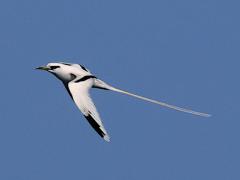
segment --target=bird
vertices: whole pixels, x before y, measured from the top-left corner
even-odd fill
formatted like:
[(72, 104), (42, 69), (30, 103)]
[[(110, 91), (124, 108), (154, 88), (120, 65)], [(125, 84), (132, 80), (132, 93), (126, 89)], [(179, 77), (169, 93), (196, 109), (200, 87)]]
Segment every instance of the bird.
[(138, 95), (119, 89), (110, 85), (98, 78), (94, 75), (86, 68), (82, 65), (78, 64), (61, 62), (57, 62), (53, 63), (49, 63), (45, 66), (41, 66), (34, 69), (46, 71), (52, 74), (58, 78), (62, 82), (70, 96), (84, 116), (88, 122), (92, 127), (104, 140), (108, 142), (110, 141), (110, 137), (104, 127), (103, 123), (97, 110), (90, 96), (89, 91), (92, 88), (96, 88), (104, 90), (108, 90), (113, 91), (131, 96), (146, 101), (163, 106), (169, 108), (179, 111), (205, 117), (209, 117), (212, 115), (205, 113), (199, 112), (169, 104)]

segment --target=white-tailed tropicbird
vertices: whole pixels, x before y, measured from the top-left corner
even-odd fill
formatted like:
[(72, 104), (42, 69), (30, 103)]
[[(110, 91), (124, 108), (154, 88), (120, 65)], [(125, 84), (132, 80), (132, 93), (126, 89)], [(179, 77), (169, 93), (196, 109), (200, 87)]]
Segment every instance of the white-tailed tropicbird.
[(111, 86), (96, 77), (96, 76), (92, 75), (90, 71), (83, 66), (78, 64), (64, 63), (50, 63), (45, 66), (38, 67), (36, 69), (48, 71), (54, 75), (63, 82), (64, 86), (75, 103), (90, 124), (95, 130), (99, 135), (107, 141), (110, 141), (110, 138), (105, 129), (95, 106), (89, 94), (89, 88), (97, 88), (106, 90), (110, 90), (114, 91), (128, 95), (150, 102), (163, 106), (180, 111), (188, 113), (205, 117), (209, 117), (211, 115), (204, 113), (198, 112), (191, 110), (179, 107), (162, 102), (161, 102), (141, 96), (124, 91)]

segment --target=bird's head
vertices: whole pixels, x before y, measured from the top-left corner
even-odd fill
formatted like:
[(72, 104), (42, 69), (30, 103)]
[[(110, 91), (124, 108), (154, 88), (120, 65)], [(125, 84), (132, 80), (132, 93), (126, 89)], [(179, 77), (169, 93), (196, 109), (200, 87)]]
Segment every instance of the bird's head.
[(63, 63), (49, 63), (45, 66), (41, 66), (36, 68), (36, 69), (41, 70), (43, 70), (51, 73), (64, 82), (68, 82), (74, 79), (79, 76), (83, 76), (91, 74), (86, 68), (81, 65), (77, 64)]

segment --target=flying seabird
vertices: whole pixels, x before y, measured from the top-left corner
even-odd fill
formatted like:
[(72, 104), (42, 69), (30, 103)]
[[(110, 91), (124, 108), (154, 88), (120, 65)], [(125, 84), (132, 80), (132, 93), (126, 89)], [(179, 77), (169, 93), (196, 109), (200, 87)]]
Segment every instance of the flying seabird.
[(40, 66), (35, 69), (43, 70), (47, 71), (54, 75), (60, 80), (62, 81), (65, 87), (72, 99), (83, 114), (89, 123), (95, 130), (99, 135), (107, 141), (110, 141), (110, 137), (104, 127), (98, 112), (89, 94), (90, 88), (97, 88), (106, 90), (110, 90), (121, 93), (141, 99), (150, 102), (179, 111), (205, 117), (209, 117), (211, 115), (204, 113), (198, 112), (191, 110), (179, 107), (155, 100), (151, 99), (128, 92), (114, 87), (109, 85), (95, 76), (87, 69), (83, 66), (78, 64), (65, 63), (62, 62), (58, 63), (50, 63), (45, 66)]

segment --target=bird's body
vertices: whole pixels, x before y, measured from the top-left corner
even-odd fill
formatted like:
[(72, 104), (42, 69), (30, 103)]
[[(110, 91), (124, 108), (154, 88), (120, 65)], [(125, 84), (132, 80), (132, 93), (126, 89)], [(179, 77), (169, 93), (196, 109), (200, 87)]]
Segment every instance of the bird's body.
[(154, 100), (141, 96), (137, 95), (115, 88), (109, 85), (96, 77), (96, 76), (92, 75), (90, 71), (83, 66), (78, 64), (62, 63), (50, 63), (46, 66), (37, 68), (35, 69), (45, 70), (55, 75), (58, 79), (62, 81), (66, 89), (73, 100), (82, 113), (89, 123), (95, 130), (99, 135), (107, 141), (110, 141), (110, 138), (105, 129), (95, 106), (89, 95), (89, 90), (92, 88), (97, 88), (106, 90), (110, 90), (118, 92), (125, 94), (147, 101), (164, 106), (170, 108), (180, 111), (207, 117), (210, 115), (178, 107)]

